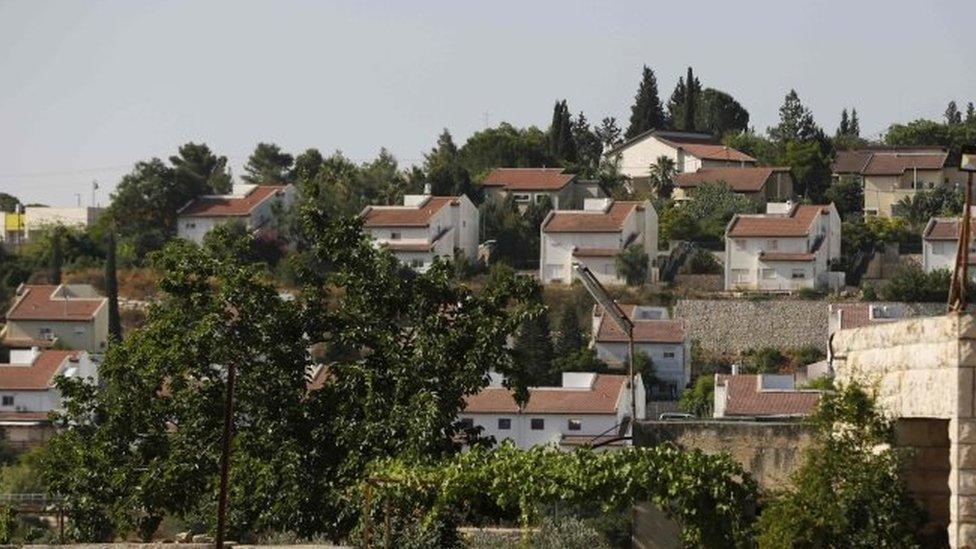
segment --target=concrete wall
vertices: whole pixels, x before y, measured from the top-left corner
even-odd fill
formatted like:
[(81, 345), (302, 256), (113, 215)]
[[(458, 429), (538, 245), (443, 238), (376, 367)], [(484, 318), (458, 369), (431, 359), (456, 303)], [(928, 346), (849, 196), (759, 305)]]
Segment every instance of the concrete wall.
[(688, 340), (698, 340), (705, 349), (717, 352), (740, 352), (752, 348), (765, 346), (782, 347), (797, 347), (810, 344), (826, 352), (828, 320), (827, 303), (823, 301), (787, 300), (683, 300), (678, 301), (673, 310), (674, 318), (687, 320), (689, 329)]

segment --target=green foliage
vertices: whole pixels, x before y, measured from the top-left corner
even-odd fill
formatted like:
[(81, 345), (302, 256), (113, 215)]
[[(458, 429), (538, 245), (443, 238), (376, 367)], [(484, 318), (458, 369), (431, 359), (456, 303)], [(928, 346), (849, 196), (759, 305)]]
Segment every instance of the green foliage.
[(795, 192), (815, 203), (821, 203), (830, 184), (831, 176), (830, 163), (831, 151), (825, 147), (822, 141), (816, 139), (805, 141), (786, 141), (784, 153), (781, 159), (782, 163), (790, 167), (797, 185)]
[(775, 142), (750, 130), (744, 130), (736, 133), (727, 134), (723, 139), (723, 143), (730, 147), (741, 151), (755, 158), (763, 165), (778, 165), (781, 153), (779, 145)]
[(662, 242), (675, 241), (687, 241), (695, 239), (698, 235), (699, 228), (698, 221), (688, 209), (672, 202), (668, 201), (663, 208), (659, 209), (660, 214), (659, 219), (659, 235)]
[[(454, 196), (465, 194), (476, 203), (480, 202), (478, 193), (472, 182), (470, 170), (462, 163), (461, 154), (449, 131), (445, 128), (438, 138), (434, 148), (425, 155), (423, 171), (434, 195), (443, 196)], [(497, 141), (488, 134), (482, 133), (467, 154), (475, 156), (473, 150), (477, 151), (482, 154), (489, 155), (494, 151), (494, 145)], [(487, 152), (481, 151), (488, 148)]]
[(0, 212), (13, 213), (16, 209), (21, 203), (18, 198), (14, 196), (4, 192), (0, 192)]
[(649, 184), (656, 197), (669, 198), (673, 192), (674, 180), (677, 174), (674, 160), (666, 156), (661, 156), (650, 166), (649, 173)]
[(963, 191), (946, 184), (941, 184), (931, 189), (921, 190), (909, 196), (904, 197), (892, 207), (894, 215), (904, 218), (916, 232), (920, 232), (925, 225), (932, 217), (941, 216), (959, 216), (964, 208), (964, 198)]
[(198, 144), (191, 142), (180, 147), (177, 155), (170, 157), (169, 162), (173, 165), (178, 186), (185, 189), (191, 189), (193, 194), (219, 194), (230, 193), (232, 186), (232, 179), (227, 167), (227, 158), (223, 156), (216, 156), (206, 144)]
[(885, 144), (891, 146), (917, 147), (922, 146), (935, 146), (947, 148), (950, 153), (950, 164), (956, 162), (959, 157), (962, 147), (976, 143), (976, 120), (968, 120), (960, 124), (945, 124), (929, 120), (920, 119), (904, 124), (892, 124), (888, 129), (884, 137)]
[(584, 347), (564, 355), (558, 355), (552, 362), (552, 371), (554, 375), (561, 372), (605, 372), (610, 368), (607, 364), (597, 356), (596, 350)]
[(824, 395), (818, 411), (811, 419), (815, 429), (815, 445), (805, 452), (801, 468), (792, 476), (791, 488), (775, 497), (763, 511), (758, 522), (758, 545), (762, 548), (813, 547), (920, 547), (917, 534), (922, 523), (922, 513), (899, 474), (903, 458), (892, 446), (894, 439), (892, 423), (877, 410), (874, 398), (858, 385), (850, 385), (838, 393)]
[[(464, 144), (458, 152), (457, 160), (464, 170), (476, 179), (480, 179), (492, 169), (498, 167), (538, 167), (555, 163), (557, 159), (552, 158), (548, 151), (547, 134), (535, 126), (524, 128), (517, 128), (508, 123), (503, 122), (496, 127), (488, 128), (474, 133)], [(571, 128), (563, 128), (566, 132), (562, 146), (571, 149), (576, 148), (572, 138)], [(568, 108), (559, 124), (570, 124)], [(575, 151), (567, 150), (562, 154), (572, 154), (571, 159), (575, 159)], [(430, 173), (430, 167), (424, 168)]]
[(745, 370), (753, 373), (764, 374), (774, 374), (779, 372), (782, 367), (787, 362), (787, 358), (779, 348), (775, 347), (767, 346), (748, 350), (744, 354)]
[(677, 130), (692, 132), (696, 131), (697, 113), (699, 106), (701, 91), (701, 83), (693, 74), (692, 68), (689, 66), (686, 77), (680, 77), (670, 98), (667, 107), (669, 118), (670, 128)]
[(502, 199), (492, 197), (484, 201), (479, 208), (480, 217), (484, 240), (495, 240), (491, 255), (492, 262), (504, 262), (514, 266), (523, 267), (537, 263), (540, 237), (539, 231), (541, 223), (552, 207), (548, 199), (539, 204), (533, 203), (528, 206), (525, 212), (521, 213), (511, 194)]
[(687, 389), (683, 392), (679, 403), (680, 409), (688, 413), (694, 414), (700, 417), (709, 417), (714, 404), (714, 376), (709, 374), (702, 374), (697, 377), (691, 388)]
[(889, 301), (920, 302), (947, 302), (951, 273), (945, 269), (940, 269), (927, 273), (920, 267), (916, 265), (903, 267), (880, 288), (879, 294), (882, 300)]
[(289, 181), (290, 171), (294, 163), (294, 157), (283, 151), (278, 145), (271, 143), (258, 143), (254, 151), (249, 157), (244, 167), (245, 174), (241, 178), (246, 182), (254, 184), (281, 184)]
[(571, 517), (564, 517), (559, 520), (544, 520), (539, 529), (531, 538), (531, 547), (539, 549), (568, 549), (572, 548), (585, 549), (610, 549), (610, 545), (601, 533), (585, 521)]
[(108, 301), (108, 333), (113, 342), (121, 341), (122, 337), (122, 327), (119, 306), (119, 294), (116, 258), (117, 246), (115, 233), (113, 229), (109, 228), (107, 235), (107, 253), (105, 267), (105, 290)]
[(730, 95), (722, 91), (711, 88), (704, 88), (698, 98), (699, 104), (696, 110), (696, 120), (695, 125), (697, 130), (707, 132), (719, 138), (729, 134), (747, 131), (750, 117), (748, 111)]
[(864, 198), (862, 184), (855, 178), (848, 175), (844, 175), (837, 181), (828, 187), (825, 192), (824, 197), (826, 202), (834, 204), (838, 211), (838, 213), (843, 220), (847, 220), (859, 218), (863, 212)]
[(651, 129), (663, 129), (667, 127), (667, 119), (659, 96), (656, 77), (650, 68), (643, 66), (642, 75), (638, 90), (635, 96), (628, 127), (625, 133), (625, 138), (629, 139)]
[(715, 255), (707, 250), (696, 248), (689, 256), (686, 261), (687, 270), (691, 274), (720, 274), (724, 271), (722, 266), (715, 257)]
[(558, 326), (558, 331), (553, 348), (555, 356), (560, 357), (564, 357), (569, 356), (577, 352), (584, 347), (585, 343), (584, 336), (581, 327), (579, 316), (577, 315), (576, 308), (572, 303), (568, 303), (563, 308), (560, 314)]
[(741, 195), (735, 193), (723, 182), (717, 183), (705, 183), (695, 188), (690, 194), (691, 200), (678, 207), (686, 209), (689, 216), (697, 221), (698, 228), (697, 232), (699, 240), (710, 242), (724, 242), (725, 228), (735, 214), (757, 213), (758, 207), (755, 202)]
[(744, 470), (727, 455), (708, 456), (698, 451), (683, 451), (669, 445), (647, 448), (628, 447), (617, 451), (600, 453), (585, 449), (574, 452), (563, 452), (551, 446), (540, 446), (525, 450), (519, 449), (509, 441), (491, 450), (478, 448), (439, 462), (391, 460), (378, 464), (373, 474), (388, 481), (379, 486), (379, 497), (375, 498), (377, 511), (387, 505), (398, 518), (411, 520), (432, 529), (455, 522), (459, 515), (516, 516), (522, 525), (538, 524), (545, 508), (556, 503), (568, 508), (598, 505), (605, 512), (625, 510), (635, 501), (651, 501), (682, 526), (682, 541), (687, 546), (726, 547), (748, 545), (752, 510), (756, 495), (755, 483)]
[(768, 133), (771, 139), (784, 143), (794, 141), (807, 141), (815, 138), (819, 130), (815, 122), (811, 111), (803, 105), (796, 91), (791, 89), (785, 97), (783, 105), (779, 109), (780, 119), (778, 125), (768, 128)]
[(874, 284), (863, 282), (860, 287), (861, 293), (861, 300), (870, 302), (878, 299), (877, 290)]
[(634, 287), (643, 285), (647, 280), (649, 272), (649, 257), (640, 244), (631, 244), (615, 256), (615, 262), (617, 273), (624, 278), (628, 286)]
[(557, 161), (573, 163), (577, 161), (577, 150), (573, 132), (572, 118), (565, 100), (556, 102), (551, 123), (547, 137), (549, 157)]
[(809, 390), (832, 391), (835, 389), (834, 382), (834, 378), (827, 376), (822, 376), (811, 380), (799, 387), (800, 389)]
[(537, 313), (526, 318), (519, 329), (513, 348), (513, 353), (525, 374), (530, 385), (553, 385), (558, 384), (551, 367), (554, 354), (547, 310), (541, 310)]

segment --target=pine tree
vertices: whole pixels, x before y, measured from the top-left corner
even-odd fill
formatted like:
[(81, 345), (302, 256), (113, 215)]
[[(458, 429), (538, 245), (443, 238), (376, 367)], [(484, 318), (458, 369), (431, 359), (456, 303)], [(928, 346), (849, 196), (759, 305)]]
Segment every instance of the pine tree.
[(268, 143), (259, 143), (243, 168), (247, 174), (241, 177), (246, 182), (254, 184), (279, 184), (287, 181), (291, 174), (290, 170), (294, 162), (292, 155), (285, 153), (277, 145)]
[(555, 102), (548, 138), (549, 154), (554, 161), (576, 162), (577, 158), (577, 152), (573, 134), (573, 124), (566, 100)]
[(945, 111), (944, 116), (947, 124), (952, 125), (958, 124), (962, 122), (962, 115), (957, 106), (954, 100), (950, 101)]
[(688, 66), (686, 82), (683, 113), (684, 117), (683, 129), (686, 131), (695, 131), (696, 104), (698, 100), (698, 89), (700, 85), (693, 75), (692, 68)]
[(552, 378), (551, 364), (553, 356), (553, 350), (549, 324), (548, 315), (544, 313), (526, 319), (520, 328), (513, 350), (514, 355), (528, 377), (529, 383), (537, 385), (551, 384), (555, 382)]
[(856, 109), (852, 108), (850, 121), (849, 126), (849, 134), (854, 137), (860, 137), (859, 121)]
[(802, 103), (796, 91), (791, 89), (784, 99), (784, 104), (779, 108), (780, 121), (777, 126), (769, 128), (768, 132), (771, 138), (780, 142), (809, 140), (813, 138), (820, 132), (815, 123), (812, 114)]
[(837, 136), (845, 136), (849, 135), (850, 131), (850, 123), (847, 110), (845, 107), (842, 112), (840, 123), (837, 132)]
[(554, 348), (554, 353), (556, 357), (567, 357), (579, 351), (584, 345), (584, 340), (575, 306), (571, 303), (567, 303), (564, 307), (561, 314), (559, 324), (559, 332), (556, 338)]
[(595, 128), (594, 132), (599, 139), (604, 150), (608, 149), (621, 143), (621, 131), (614, 117), (605, 117), (601, 122), (600, 126)]
[(967, 105), (965, 121), (967, 123), (976, 123), (976, 109), (973, 102), (969, 102)]
[(108, 299), (108, 329), (111, 343), (116, 343), (121, 342), (122, 336), (122, 329), (119, 309), (117, 269), (116, 260), (117, 249), (116, 237), (114, 227), (108, 231), (107, 253), (105, 269), (105, 286)]
[(628, 139), (651, 129), (660, 129), (666, 126), (666, 117), (659, 97), (656, 78), (652, 70), (645, 65), (643, 68), (642, 77), (631, 111), (630, 124), (625, 134)]
[(686, 95), (686, 87), (684, 77), (679, 77), (676, 85), (668, 101), (667, 108), (670, 121), (670, 125), (671, 129), (682, 129), (679, 127), (683, 122), (683, 107)]
[(62, 265), (63, 261), (62, 244), (62, 228), (59, 226), (53, 229), (50, 236), (51, 240), (51, 264), (50, 283), (56, 285), (61, 284), (62, 278)]

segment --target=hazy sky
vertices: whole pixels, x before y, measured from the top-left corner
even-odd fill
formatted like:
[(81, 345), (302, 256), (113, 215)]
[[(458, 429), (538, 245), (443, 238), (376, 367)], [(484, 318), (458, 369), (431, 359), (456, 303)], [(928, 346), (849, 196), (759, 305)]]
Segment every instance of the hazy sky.
[(834, 132), (842, 107), (857, 107), (863, 134), (876, 135), (894, 121), (941, 117), (947, 101), (976, 101), (976, 4), (973, 0), (917, 1), (737, 1), (732, 2), (588, 1), (301, 2), (113, 1), (56, 2), (0, 0), (0, 189), (26, 201), (72, 206), (78, 193), (89, 204), (93, 178), (100, 182), (99, 202), (106, 203), (110, 189), (139, 159), (170, 156), (184, 141), (202, 141), (230, 158), (236, 175), (257, 141), (274, 141), (293, 153), (315, 146), (326, 153), (339, 149), (358, 161), (372, 157), (384, 145), (406, 165), (418, 162), (444, 126), (450, 129), (459, 143), (487, 122), (547, 126), (555, 99), (566, 98), (573, 113), (583, 110), (592, 122), (610, 114), (625, 124), (643, 63), (655, 69), (664, 100), (690, 64), (704, 85), (730, 92), (750, 111), (752, 126), (761, 131), (774, 122), (784, 94), (793, 86), (827, 131)]

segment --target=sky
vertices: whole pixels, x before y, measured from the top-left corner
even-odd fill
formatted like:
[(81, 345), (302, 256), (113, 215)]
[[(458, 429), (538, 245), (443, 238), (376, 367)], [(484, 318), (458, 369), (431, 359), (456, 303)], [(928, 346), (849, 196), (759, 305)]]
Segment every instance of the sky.
[(100, 185), (94, 200), (104, 205), (116, 183), (139, 160), (173, 155), (181, 143), (202, 141), (229, 159), (236, 175), (258, 141), (273, 142), (295, 154), (314, 146), (326, 154), (337, 149), (356, 161), (368, 161), (384, 146), (406, 166), (420, 162), (443, 128), (449, 128), (458, 143), (487, 124), (548, 125), (555, 99), (566, 99), (573, 114), (583, 111), (592, 122), (614, 115), (624, 128), (643, 64), (656, 71), (663, 101), (690, 64), (703, 85), (731, 93), (751, 114), (751, 125), (761, 132), (774, 123), (784, 95), (793, 87), (827, 131), (834, 132), (842, 108), (857, 108), (863, 136), (876, 137), (890, 124), (923, 117), (940, 119), (948, 101), (976, 102), (976, 3), (971, 0), (879, 1), (756, 0), (677, 2), (569, 0), (395, 1), (72, 1), (0, 0), (0, 189), (25, 201), (67, 206), (92, 203), (92, 180)]

